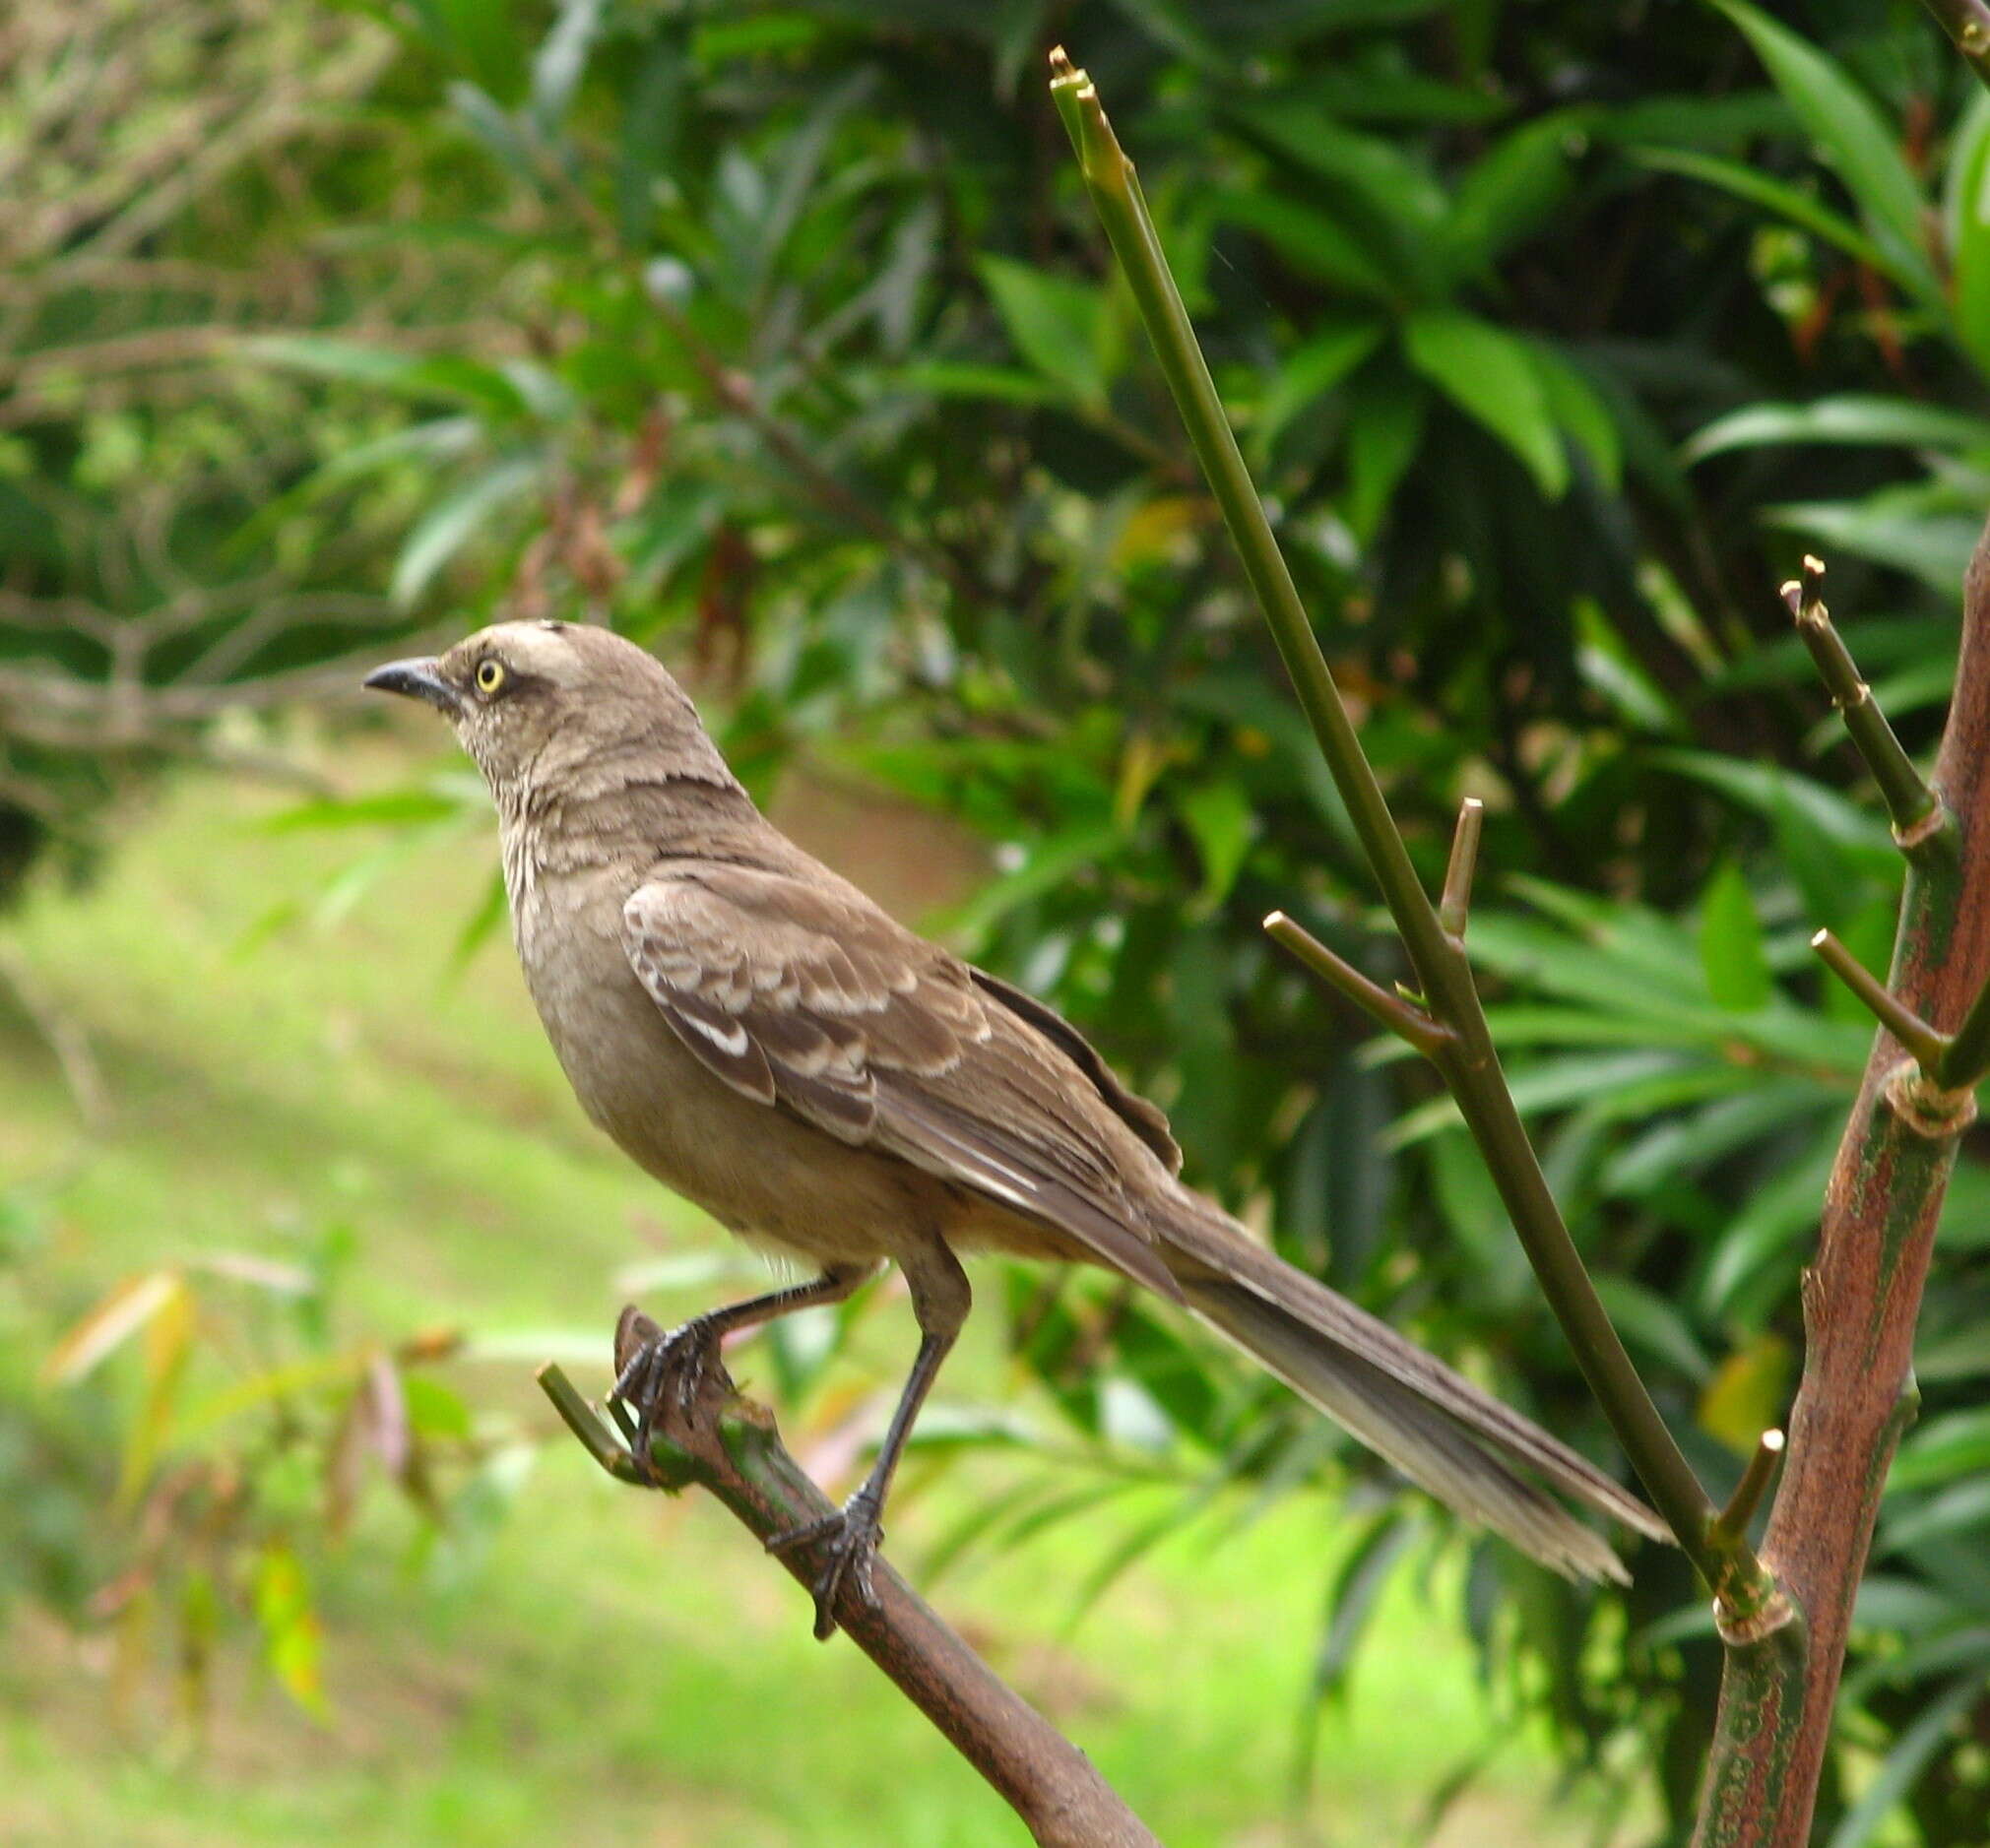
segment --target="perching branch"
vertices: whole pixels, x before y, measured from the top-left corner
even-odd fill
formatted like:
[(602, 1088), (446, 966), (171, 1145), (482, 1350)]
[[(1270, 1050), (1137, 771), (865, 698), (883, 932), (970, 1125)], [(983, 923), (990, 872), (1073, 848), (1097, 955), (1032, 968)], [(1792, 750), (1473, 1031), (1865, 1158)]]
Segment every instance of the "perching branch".
[[(1733, 1618), (1753, 1618), (1772, 1603), (1774, 1589), (1743, 1538), (1714, 1544), (1712, 1504), (1663, 1421), (1608, 1318), (1551, 1193), (1501, 1069), (1460, 935), (1476, 841), (1476, 817), (1463, 819), (1442, 916), (1426, 892), (1325, 662), (1242, 456), (1159, 243), (1131, 163), (1121, 149), (1092, 83), (1059, 48), (1051, 54), (1052, 94), (1077, 153), (1085, 180), (1202, 468), (1403, 943), (1432, 1022), (1447, 1036), (1431, 1051), (1489, 1168), (1533, 1268), (1586, 1376), (1654, 1504)], [(1370, 1005), (1329, 964), (1313, 964), (1347, 994)]]
[[(1160, 1848), (1157, 1840), (1103, 1779), (1084, 1754), (1003, 1682), (879, 1559), (874, 1565), (875, 1606), (847, 1595), (837, 1614), (840, 1625), (1014, 1810), (1041, 1848)], [(621, 1482), (675, 1493), (691, 1485), (704, 1487), (762, 1543), (831, 1512), (830, 1505), (781, 1444), (770, 1412), (738, 1396), (721, 1367), (708, 1370), (700, 1393), (687, 1409), (668, 1393), (652, 1449), (658, 1480), (647, 1480), (631, 1453), (554, 1365), (540, 1369), (538, 1381), (566, 1425), (601, 1467)], [(812, 1549), (773, 1556), (806, 1588), (819, 1564)]]

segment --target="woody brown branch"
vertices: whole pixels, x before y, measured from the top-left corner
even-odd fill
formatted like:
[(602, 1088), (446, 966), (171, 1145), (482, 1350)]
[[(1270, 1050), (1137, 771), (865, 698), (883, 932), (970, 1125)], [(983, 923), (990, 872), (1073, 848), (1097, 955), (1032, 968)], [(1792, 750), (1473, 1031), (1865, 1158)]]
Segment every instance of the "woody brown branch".
[[(1079, 1751), (1003, 1681), (910, 1588), (885, 1560), (874, 1564), (875, 1605), (846, 1595), (836, 1614), (842, 1628), (1015, 1812), (1041, 1848), (1161, 1848), (1157, 1840)], [(666, 1394), (654, 1447), (666, 1488), (701, 1485), (763, 1544), (834, 1510), (780, 1442), (770, 1412), (738, 1397), (722, 1368), (713, 1367), (688, 1409)], [(546, 1367), (539, 1375), (542, 1388), (597, 1462), (620, 1481), (639, 1483), (635, 1461), (580, 1397), (557, 1367)], [(769, 1556), (806, 1587), (817, 1563), (810, 1549)]]

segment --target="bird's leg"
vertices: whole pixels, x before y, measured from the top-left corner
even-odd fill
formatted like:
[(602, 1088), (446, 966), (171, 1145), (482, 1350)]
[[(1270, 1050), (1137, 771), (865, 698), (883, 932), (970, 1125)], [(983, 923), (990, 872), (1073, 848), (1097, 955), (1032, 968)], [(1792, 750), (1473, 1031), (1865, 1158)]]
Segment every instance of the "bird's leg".
[(972, 1298), (967, 1277), (949, 1248), (937, 1239), (915, 1254), (901, 1254), (897, 1260), (908, 1282), (922, 1334), (920, 1348), (869, 1473), (840, 1510), (769, 1539), (767, 1550), (780, 1553), (821, 1542), (824, 1561), (810, 1589), (815, 1606), (814, 1636), (825, 1641), (837, 1628), (835, 1606), (846, 1584), (867, 1604), (876, 1605), (870, 1567), (882, 1539), (881, 1512), (894, 1473), (921, 1408), (967, 1316)]
[(637, 1416), (632, 1447), (640, 1468), (655, 1476), (650, 1440), (669, 1394), (674, 1392), (678, 1411), (687, 1413), (695, 1403), (725, 1336), (738, 1329), (758, 1325), (802, 1308), (846, 1300), (872, 1272), (874, 1265), (827, 1265), (819, 1278), (696, 1315), (668, 1333), (632, 1305), (625, 1307), (617, 1324), (614, 1352), (618, 1372), (609, 1403), (632, 1406)]

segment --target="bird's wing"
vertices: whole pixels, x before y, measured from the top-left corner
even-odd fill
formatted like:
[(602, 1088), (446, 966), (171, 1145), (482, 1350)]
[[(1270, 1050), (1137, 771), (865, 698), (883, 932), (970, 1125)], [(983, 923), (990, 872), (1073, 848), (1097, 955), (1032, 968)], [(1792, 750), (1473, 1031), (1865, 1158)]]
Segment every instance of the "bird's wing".
[[(715, 1075), (743, 1096), (784, 1111), (852, 1145), (873, 1147), (1067, 1234), (1108, 1263), (1172, 1298), (1180, 1291), (1153, 1247), (1142, 1215), (1128, 1208), (1119, 1165), (1126, 1147), (1145, 1162), (1124, 1118), (1095, 1079), (1009, 1002), (995, 1006), (964, 963), (900, 926), (852, 887), (706, 860), (661, 863), (623, 905), (623, 942), (631, 967), (676, 1036)], [(1138, 1129), (1152, 1149), (1153, 1124)]]

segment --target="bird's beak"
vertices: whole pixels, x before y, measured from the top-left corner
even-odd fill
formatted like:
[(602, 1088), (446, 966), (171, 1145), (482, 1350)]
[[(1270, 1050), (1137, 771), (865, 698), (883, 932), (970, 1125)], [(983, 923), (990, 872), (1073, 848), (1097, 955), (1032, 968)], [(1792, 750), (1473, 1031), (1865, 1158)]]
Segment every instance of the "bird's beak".
[(453, 719), (460, 713), (463, 701), (459, 692), (441, 677), (435, 658), (413, 658), (387, 664), (365, 676), (364, 687), (420, 699)]

